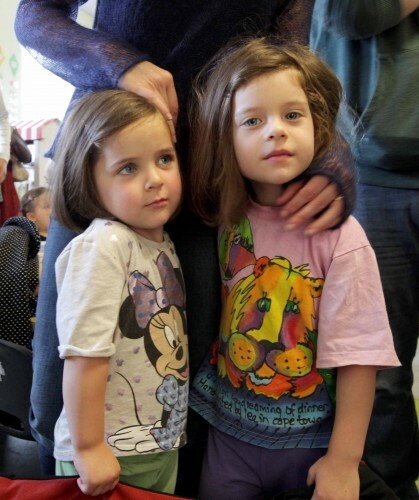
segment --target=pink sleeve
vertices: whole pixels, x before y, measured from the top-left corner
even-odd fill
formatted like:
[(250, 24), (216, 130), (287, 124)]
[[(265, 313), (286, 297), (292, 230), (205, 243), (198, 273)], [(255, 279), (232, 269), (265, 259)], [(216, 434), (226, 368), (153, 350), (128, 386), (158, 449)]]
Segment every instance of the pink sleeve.
[(330, 368), (351, 365), (370, 365), (380, 367), (400, 366), (395, 350), (386, 310), (380, 277), (375, 255), (362, 229), (354, 219), (350, 218), (349, 224), (342, 230), (341, 237), (336, 246), (333, 259), (327, 273), (318, 313), (319, 317), (318, 330), (318, 345), (317, 368)]

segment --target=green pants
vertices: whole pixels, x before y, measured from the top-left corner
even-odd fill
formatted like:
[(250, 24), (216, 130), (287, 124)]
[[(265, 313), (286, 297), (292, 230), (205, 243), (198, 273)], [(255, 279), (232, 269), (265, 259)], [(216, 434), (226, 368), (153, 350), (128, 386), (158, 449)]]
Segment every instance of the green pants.
[[(178, 450), (150, 454), (121, 457), (117, 457), (121, 467), (120, 481), (130, 485), (160, 492), (172, 494), (174, 493), (176, 483), (178, 466)], [(63, 476), (73, 476), (78, 474), (73, 462), (67, 462), (56, 460), (56, 475)]]

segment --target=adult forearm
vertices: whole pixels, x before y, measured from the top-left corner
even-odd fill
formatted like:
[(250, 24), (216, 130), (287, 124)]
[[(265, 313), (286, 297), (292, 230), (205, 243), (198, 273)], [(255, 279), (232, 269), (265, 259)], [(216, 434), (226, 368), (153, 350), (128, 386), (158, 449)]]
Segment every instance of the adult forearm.
[(328, 177), (336, 183), (345, 205), (341, 220), (343, 222), (351, 214), (355, 207), (356, 191), (356, 170), (354, 160), (349, 145), (341, 136), (337, 136), (326, 154), (316, 162), (312, 164), (307, 172), (307, 176), (312, 177), (316, 175), (324, 175)]
[(15, 20), (15, 32), (19, 41), (41, 65), (77, 88), (89, 90), (108, 88), (116, 88), (121, 74), (133, 65), (147, 59), (145, 55), (131, 45), (107, 32), (90, 29), (81, 26), (76, 21), (79, 1), (75, 0), (21, 0), (17, 10)]

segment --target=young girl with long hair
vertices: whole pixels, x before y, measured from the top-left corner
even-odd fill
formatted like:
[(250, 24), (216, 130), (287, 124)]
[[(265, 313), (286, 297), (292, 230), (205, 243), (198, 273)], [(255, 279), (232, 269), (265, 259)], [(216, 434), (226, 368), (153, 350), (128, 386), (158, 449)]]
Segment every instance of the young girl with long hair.
[(302, 229), (288, 229), (277, 201), (287, 185), (302, 176), (313, 161), (320, 160), (336, 141), (336, 121), (341, 101), (341, 87), (334, 73), (308, 49), (297, 46), (284, 47), (266, 39), (253, 39), (230, 46), (211, 62), (198, 79), (192, 117), (191, 199), (196, 211), (209, 225), (219, 225), (218, 252), (222, 283), (222, 314), (218, 341), (194, 380), (190, 405), (210, 423), (209, 441), (201, 476), (200, 499), (267, 499), (283, 491), (315, 483), (313, 498), (358, 499), (360, 484), (358, 471), (374, 398), (376, 368), (399, 365), (390, 331), (375, 256), (360, 225), (351, 217), (339, 228), (311, 236)]

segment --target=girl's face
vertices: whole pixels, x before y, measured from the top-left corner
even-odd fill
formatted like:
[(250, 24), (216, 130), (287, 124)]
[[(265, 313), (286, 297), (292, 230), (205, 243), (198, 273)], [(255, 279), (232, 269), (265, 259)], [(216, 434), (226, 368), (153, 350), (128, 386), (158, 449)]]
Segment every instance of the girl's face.
[(35, 223), (37, 227), (39, 233), (43, 236), (47, 236), (48, 229), (50, 221), (51, 209), (51, 196), (49, 192), (44, 192), (34, 200), (34, 207), (33, 211), (27, 213), (27, 217)]
[(257, 77), (236, 91), (233, 102), (233, 138), (236, 158), (242, 175), (251, 182), (257, 202), (263, 205), (276, 205), (276, 200), (283, 190), (283, 184), (289, 182), (307, 169), (314, 157), (314, 127), (307, 97), (300, 84), (297, 71), (293, 69), (285, 69)]
[(163, 241), (163, 225), (168, 221), (179, 205), (181, 197), (181, 180), (177, 158), (169, 129), (163, 117), (157, 113), (151, 117), (137, 121), (111, 136), (104, 141), (100, 157), (94, 168), (94, 179), (99, 196), (105, 209), (117, 219), (126, 224), (137, 233), (151, 240), (159, 242)]

